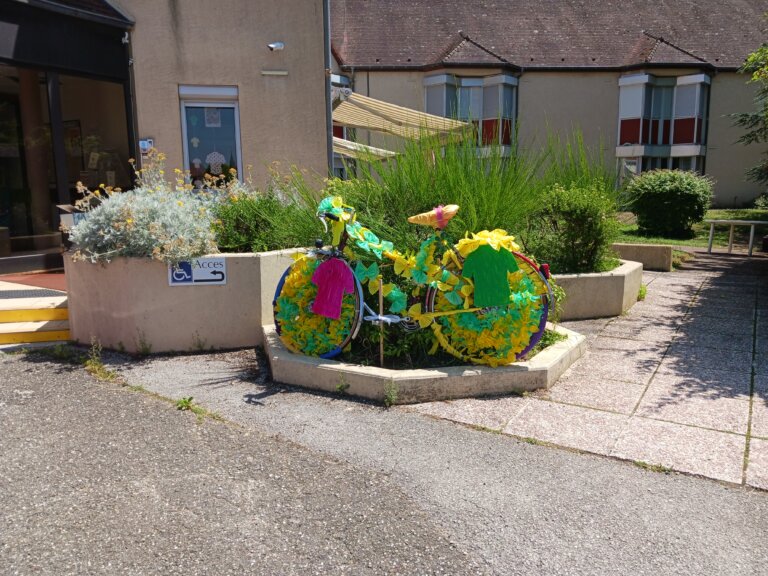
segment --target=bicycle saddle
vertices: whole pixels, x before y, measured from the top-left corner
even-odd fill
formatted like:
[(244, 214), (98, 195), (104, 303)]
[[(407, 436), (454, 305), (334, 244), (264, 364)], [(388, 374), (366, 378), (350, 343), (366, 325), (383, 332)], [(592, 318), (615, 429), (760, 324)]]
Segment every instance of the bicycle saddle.
[(448, 223), (458, 212), (459, 206), (454, 204), (450, 204), (445, 206), (440, 205), (429, 211), (412, 216), (407, 219), (409, 223), (430, 226), (437, 229), (443, 229)]

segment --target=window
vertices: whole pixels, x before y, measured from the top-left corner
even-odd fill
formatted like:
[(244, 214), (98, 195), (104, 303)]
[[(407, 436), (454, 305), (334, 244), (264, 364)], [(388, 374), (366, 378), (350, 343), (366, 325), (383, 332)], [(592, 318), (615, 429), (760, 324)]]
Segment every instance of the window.
[(710, 78), (703, 74), (674, 77), (658, 77), (648, 74), (636, 74), (620, 78), (619, 119), (617, 156), (622, 162), (629, 158), (642, 170), (673, 168), (703, 172), (704, 166), (709, 85)]
[(237, 87), (185, 86), (180, 86), (180, 93), (184, 162), (195, 185), (201, 184), (206, 173), (216, 176), (227, 175), (230, 169), (236, 169), (240, 173), (242, 166)]
[(460, 77), (444, 74), (424, 78), (426, 113), (472, 122), (477, 130), (479, 144), (484, 146), (494, 144), (511, 145), (516, 113), (516, 100), (517, 78), (506, 75), (499, 75), (483, 77)]
[[(349, 179), (348, 166), (354, 162), (350, 159), (346, 159), (336, 152), (333, 152), (333, 163), (331, 171), (334, 177), (344, 180)], [(350, 79), (346, 76), (334, 74), (331, 74), (331, 86), (338, 88), (349, 88), (351, 85)], [(347, 139), (353, 136), (351, 133), (352, 131), (343, 126), (334, 123), (332, 126), (332, 134), (334, 138)]]

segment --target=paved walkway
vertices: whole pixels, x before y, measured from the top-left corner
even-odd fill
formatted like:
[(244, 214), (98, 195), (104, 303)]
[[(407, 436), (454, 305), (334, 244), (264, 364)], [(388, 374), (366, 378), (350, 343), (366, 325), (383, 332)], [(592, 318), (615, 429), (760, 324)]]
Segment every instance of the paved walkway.
[(568, 327), (588, 335), (588, 351), (550, 390), (529, 396), (428, 403), (409, 407), (418, 412), (537, 441), (699, 475), (736, 484), (743, 484), (768, 490), (768, 258), (700, 254), (681, 271), (670, 273), (644, 273), (648, 296), (624, 316), (612, 319), (563, 323)]

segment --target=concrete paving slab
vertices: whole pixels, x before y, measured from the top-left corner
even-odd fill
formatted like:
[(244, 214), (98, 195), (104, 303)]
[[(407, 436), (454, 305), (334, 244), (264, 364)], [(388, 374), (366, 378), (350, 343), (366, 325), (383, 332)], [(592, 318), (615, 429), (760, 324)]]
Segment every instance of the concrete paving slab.
[(707, 303), (703, 304), (699, 302), (695, 301), (688, 307), (688, 312), (691, 318), (701, 317), (724, 318), (737, 318), (747, 322), (753, 320), (754, 316), (754, 307), (738, 307), (738, 308), (723, 306), (717, 306)]
[(605, 328), (602, 333), (604, 335), (632, 339), (642, 341), (654, 341), (658, 342), (671, 340), (678, 329), (674, 322), (667, 319), (661, 322), (656, 323), (651, 320), (645, 319), (641, 319), (641, 321), (632, 321), (628, 320), (612, 323)]
[(682, 424), (741, 434), (746, 434), (750, 410), (749, 401), (742, 398), (735, 398), (697, 393), (691, 393), (684, 387), (684, 380), (659, 382), (654, 378), (638, 407), (636, 414), (640, 416)]
[(612, 318), (600, 318), (602, 319), (579, 320), (562, 322), (561, 325), (569, 329), (577, 332), (587, 337), (588, 341), (604, 330), (607, 324), (613, 320)]
[(705, 348), (679, 343), (672, 343), (662, 363), (663, 368), (683, 375), (688, 374), (694, 374), (701, 370), (724, 370), (742, 374), (751, 372), (752, 358), (752, 351)]
[(615, 457), (669, 467), (676, 470), (734, 483), (741, 483), (745, 442), (744, 436), (648, 419), (641, 417), (633, 417), (627, 424), (611, 453)]
[(545, 395), (550, 399), (560, 402), (616, 412), (623, 414), (631, 414), (643, 394), (645, 385), (613, 380), (599, 380), (577, 375), (564, 377)]
[(508, 423), (503, 432), (520, 437), (534, 439), (562, 446), (605, 455), (609, 454), (626, 423), (628, 416), (529, 398), (525, 407)]
[(753, 438), (750, 442), (749, 460), (746, 477), (746, 485), (764, 490), (768, 490), (768, 440), (758, 439)]
[(656, 319), (661, 318), (678, 320), (685, 316), (688, 312), (689, 308), (687, 304), (682, 302), (672, 302), (663, 298), (655, 296), (647, 296), (645, 300), (640, 302), (634, 306), (626, 316), (625, 319), (646, 318), (650, 317)]
[(706, 307), (730, 309), (751, 309), (755, 306), (755, 301), (753, 296), (735, 299), (736, 298), (721, 298), (713, 297), (703, 293), (695, 298), (691, 303), (692, 308)]
[(609, 336), (598, 336), (590, 345), (590, 349), (595, 350), (617, 350), (658, 355), (665, 353), (669, 343), (663, 342), (645, 342), (608, 335)]
[(755, 400), (763, 400), (768, 404), (768, 375), (757, 374), (754, 378), (754, 392), (753, 392)]
[(757, 374), (764, 375), (768, 374), (768, 352), (760, 352), (758, 351), (755, 355), (755, 369)]
[(736, 373), (720, 370), (697, 370), (693, 372), (678, 371), (662, 365), (653, 377), (651, 386), (667, 387), (671, 390), (675, 390), (680, 398), (724, 398), (750, 401), (750, 392), (751, 374), (747, 372)]
[(754, 327), (754, 316), (749, 314), (744, 315), (738, 314), (727, 314), (716, 317), (708, 315), (698, 314), (695, 309), (691, 309), (691, 313), (687, 319), (681, 324), (680, 328), (681, 332), (707, 332), (724, 336), (752, 336)]
[(663, 355), (662, 351), (644, 352), (646, 351), (628, 350), (596, 350), (588, 351), (581, 360), (574, 365), (563, 377), (569, 376), (574, 377), (584, 377), (592, 381), (601, 380), (614, 380), (640, 384), (646, 384), (659, 365)]
[(681, 329), (675, 336), (675, 342), (682, 345), (699, 347), (732, 350), (738, 350), (751, 352), (753, 347), (753, 338), (752, 334), (729, 335), (726, 337), (719, 333), (701, 329)]
[(519, 396), (499, 397), (475, 399), (464, 399), (408, 405), (403, 408), (411, 411), (430, 416), (494, 430), (501, 430), (526, 405), (526, 398)]
[(752, 437), (757, 437), (765, 439), (768, 439), (768, 400), (766, 400), (764, 396), (759, 396), (753, 399), (752, 408), (751, 433)]

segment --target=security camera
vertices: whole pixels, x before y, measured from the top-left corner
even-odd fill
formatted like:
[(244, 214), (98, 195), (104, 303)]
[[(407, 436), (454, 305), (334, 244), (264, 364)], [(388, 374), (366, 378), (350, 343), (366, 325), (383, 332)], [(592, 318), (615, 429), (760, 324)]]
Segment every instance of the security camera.
[(270, 51), (279, 51), (284, 49), (284, 43), (282, 42), (273, 42), (268, 44), (268, 47)]

